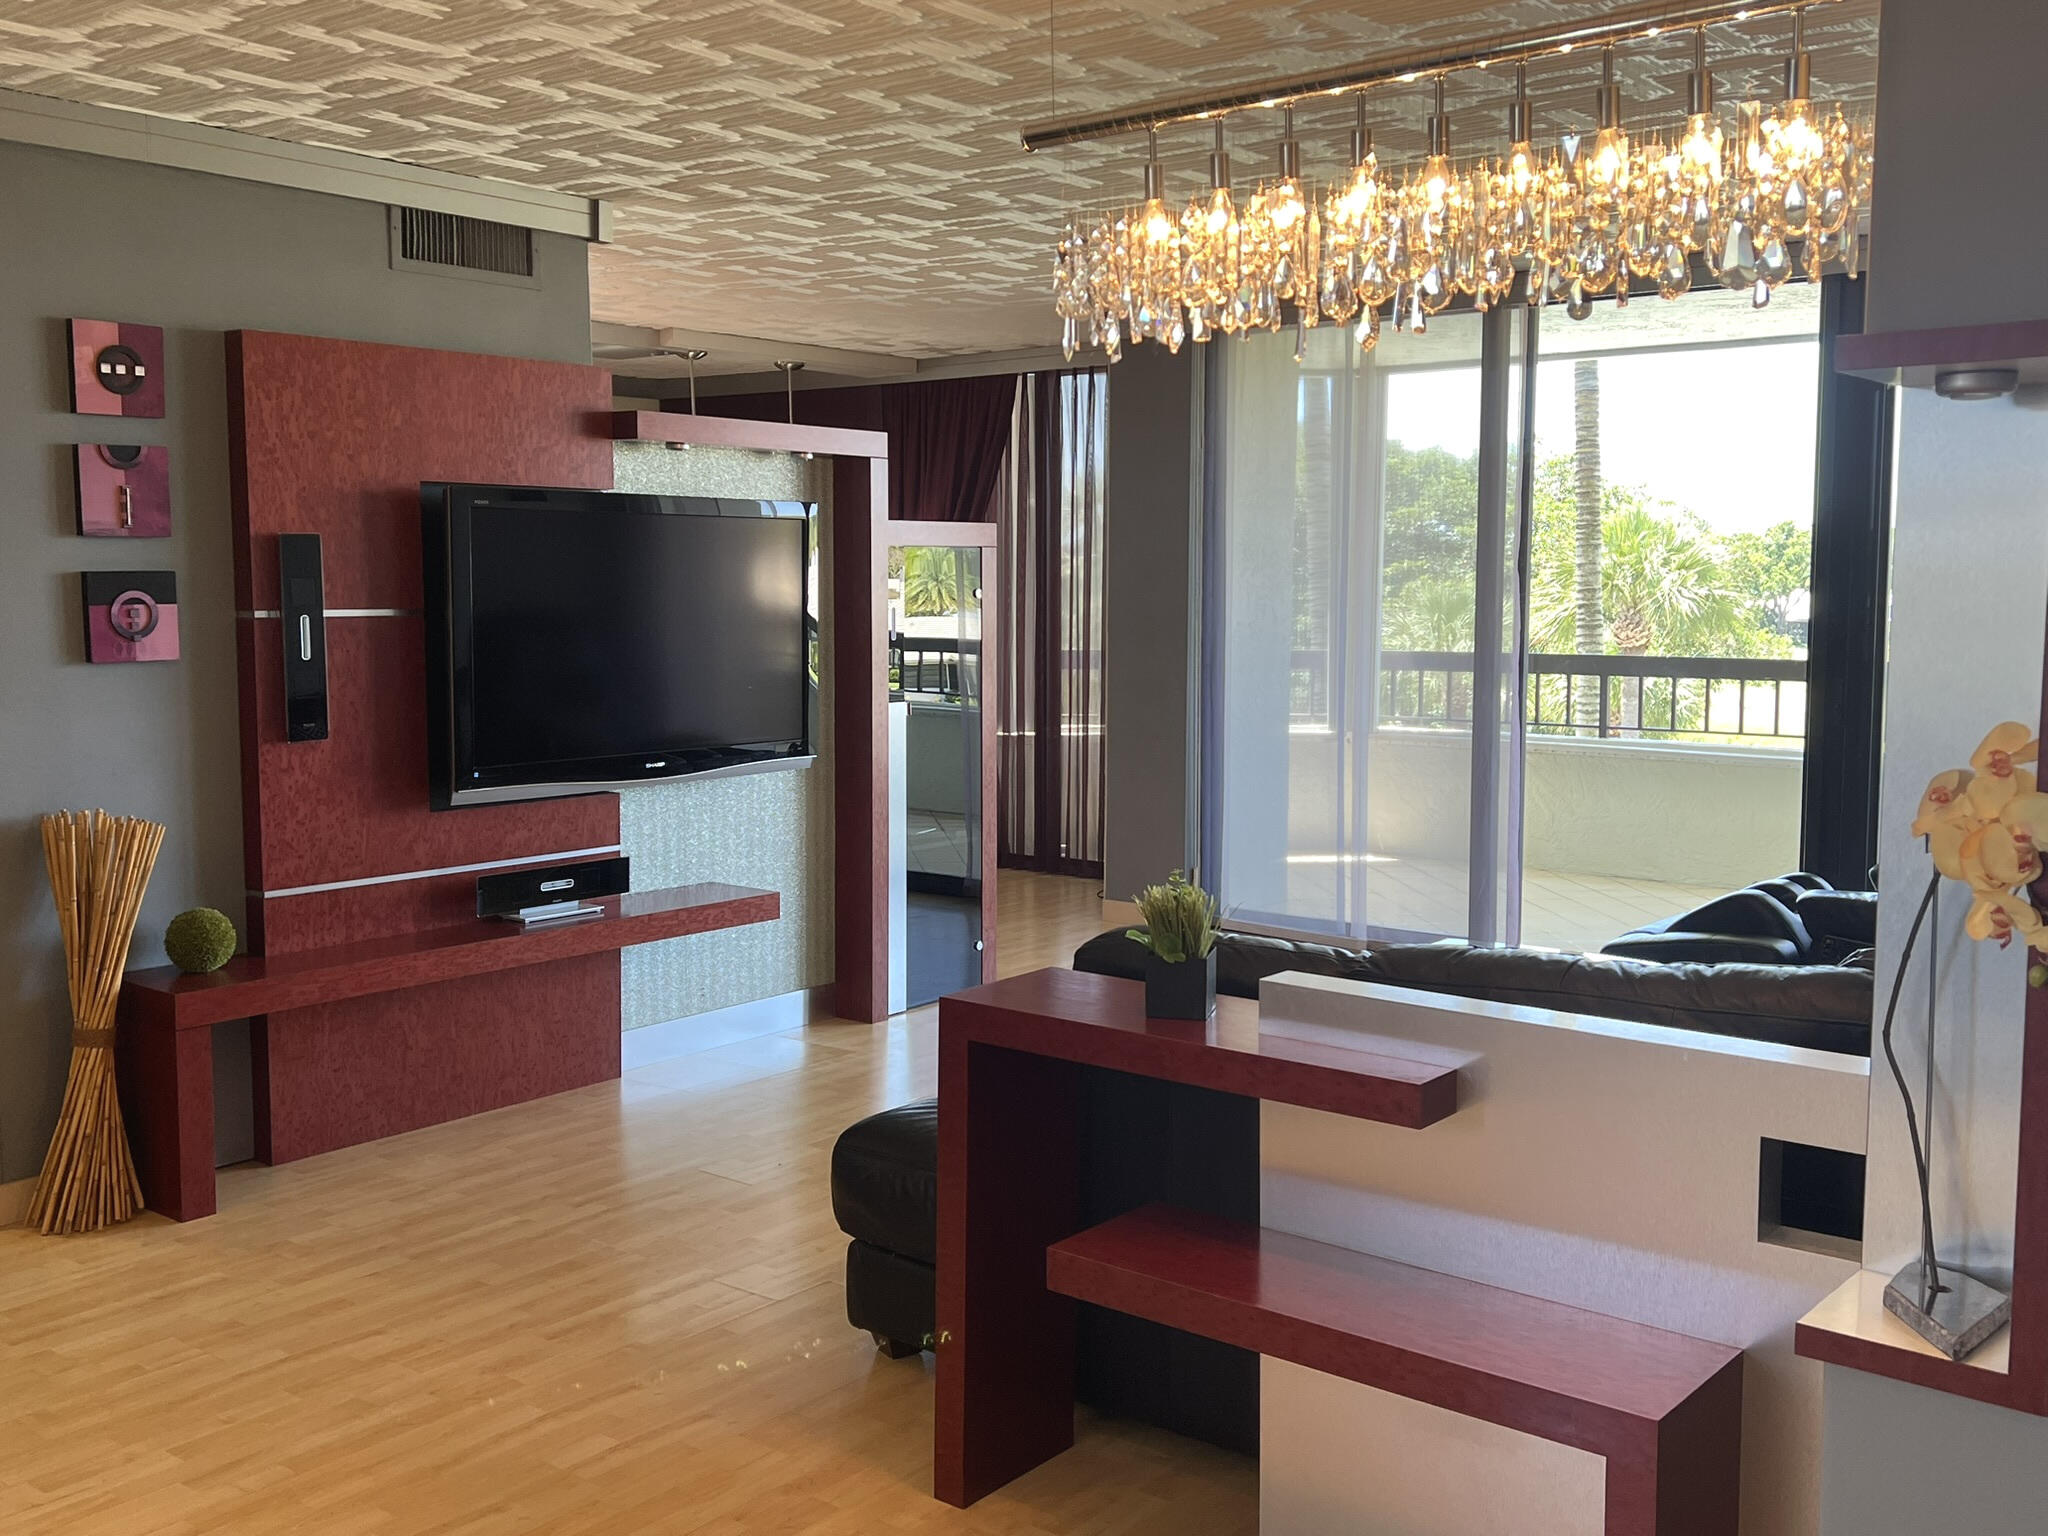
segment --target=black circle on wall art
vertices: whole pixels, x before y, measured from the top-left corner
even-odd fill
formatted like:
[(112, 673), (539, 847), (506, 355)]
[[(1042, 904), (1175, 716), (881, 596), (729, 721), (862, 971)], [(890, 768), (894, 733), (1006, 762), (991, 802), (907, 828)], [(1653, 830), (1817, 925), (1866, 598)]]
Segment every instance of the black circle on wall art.
[(159, 608), (155, 599), (141, 589), (129, 589), (117, 595), (108, 606), (108, 624), (118, 636), (131, 642), (142, 640), (156, 629), (160, 620)]
[(123, 444), (97, 444), (97, 452), (107, 464), (118, 469), (131, 469), (141, 461), (144, 451), (143, 445)]
[(146, 368), (140, 355), (133, 348), (117, 342), (101, 349), (95, 359), (95, 376), (102, 387), (118, 395), (132, 394), (142, 388), (145, 381)]

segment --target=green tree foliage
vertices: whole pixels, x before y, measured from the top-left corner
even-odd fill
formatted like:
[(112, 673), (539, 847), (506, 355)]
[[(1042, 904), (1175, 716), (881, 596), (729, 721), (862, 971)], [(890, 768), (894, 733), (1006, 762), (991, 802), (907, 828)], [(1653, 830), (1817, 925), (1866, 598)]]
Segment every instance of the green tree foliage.
[[(1810, 532), (1788, 520), (1760, 534), (1717, 535), (1692, 512), (1654, 498), (1646, 488), (1608, 484), (1603, 487), (1601, 581), (1608, 653), (1769, 658), (1793, 654), (1791, 606), (1809, 582)], [(1454, 651), (1471, 647), (1477, 492), (1477, 458), (1389, 443), (1386, 452), (1382, 642), (1392, 650)], [(1572, 459), (1567, 454), (1542, 463), (1534, 478), (1531, 578), (1532, 649), (1542, 653), (1574, 651), (1574, 488)]]
[(1740, 533), (1729, 536), (1724, 544), (1730, 587), (1752, 606), (1752, 617), (1763, 629), (1789, 637), (1794, 631), (1794, 609), (1799, 596), (1809, 587), (1812, 561), (1811, 530), (1787, 519), (1759, 533)]
[(914, 547), (900, 552), (903, 605), (906, 616), (922, 617), (948, 615), (958, 611), (960, 598), (959, 565), (954, 549), (940, 547)]

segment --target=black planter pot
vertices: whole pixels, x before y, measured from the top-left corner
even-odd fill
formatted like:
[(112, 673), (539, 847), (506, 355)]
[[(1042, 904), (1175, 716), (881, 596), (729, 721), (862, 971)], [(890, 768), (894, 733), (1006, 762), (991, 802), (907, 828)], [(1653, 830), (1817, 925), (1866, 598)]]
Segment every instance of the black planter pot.
[(1198, 1020), (1207, 1018), (1214, 1012), (1216, 995), (1216, 956), (1213, 949), (1204, 959), (1168, 963), (1148, 953), (1145, 962), (1146, 1010), (1148, 1017)]

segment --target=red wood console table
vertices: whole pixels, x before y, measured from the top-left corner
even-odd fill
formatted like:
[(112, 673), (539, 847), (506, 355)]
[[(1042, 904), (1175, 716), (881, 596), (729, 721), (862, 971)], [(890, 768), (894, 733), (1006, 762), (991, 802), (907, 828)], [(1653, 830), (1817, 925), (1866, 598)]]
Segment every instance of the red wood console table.
[(1733, 1536), (1737, 1521), (1742, 1355), (1741, 1350), (1203, 1214), (1153, 1204), (1081, 1231), (1076, 1148), (1081, 1067), (1099, 1067), (1422, 1130), (1457, 1111), (1455, 1068), (1260, 1034), (1254, 1003), (1224, 998), (1208, 1023), (1146, 1019), (1138, 982), (1049, 969), (941, 1000), (936, 1495), (964, 1507), (1072, 1445), (1074, 1302), (1080, 1299), (1605, 1456), (1608, 1536)]
[[(777, 919), (781, 912), (778, 893), (722, 884), (701, 884), (605, 899), (606, 917), (526, 929), (508, 922), (479, 920), (345, 945), (269, 956), (241, 956), (212, 974), (193, 976), (165, 967), (132, 971), (124, 978), (119, 1035), (124, 1106), (149, 1207), (182, 1221), (209, 1215), (216, 1209), (211, 1025), (231, 1019), (252, 1018), (611, 952), (634, 944)], [(438, 1094), (422, 1119), (400, 1104), (387, 1134), (619, 1075), (618, 1036), (610, 1034), (609, 1060), (545, 1064), (537, 1077), (497, 1077), (483, 1088), (485, 1099), (460, 1107)], [(307, 1154), (274, 1143), (268, 1114), (273, 1098), (295, 1086), (268, 1080), (268, 1050), (259, 1050), (257, 1093), (258, 1155), (272, 1163)]]

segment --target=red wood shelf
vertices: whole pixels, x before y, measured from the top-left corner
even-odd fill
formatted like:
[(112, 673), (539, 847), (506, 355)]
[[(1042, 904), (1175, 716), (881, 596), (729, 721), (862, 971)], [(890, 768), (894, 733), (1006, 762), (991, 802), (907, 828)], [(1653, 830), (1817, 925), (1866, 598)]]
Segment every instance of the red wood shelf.
[[(216, 1200), (211, 1024), (251, 1017), (258, 1158), (281, 1161), (619, 1075), (616, 962), (594, 959), (633, 944), (777, 919), (778, 893), (722, 884), (701, 884), (604, 899), (607, 916), (530, 929), (487, 919), (341, 946), (266, 957), (244, 956), (209, 975), (189, 976), (169, 967), (132, 971), (124, 978), (118, 1043), (122, 1092), (148, 1206), (183, 1222), (214, 1213)], [(331, 1043), (340, 1057), (398, 1062), (403, 1070), (379, 1087), (373, 1108), (340, 1127), (316, 1112), (337, 1097), (331, 1078), (279, 1065), (310, 1040)], [(451, 1031), (471, 1051), (458, 1059), (438, 1047), (422, 1055), (417, 1023), (445, 1044), (451, 1032), (444, 993), (396, 999), (388, 1017), (366, 1017), (354, 1000), (568, 961), (518, 984), (471, 982), (491, 989), (487, 1024), (473, 1031), (458, 1017)], [(609, 1006), (594, 1009), (580, 1000), (592, 985), (609, 992)], [(519, 1064), (508, 1068), (494, 1058), (500, 1047)]]
[(1169, 1206), (1153, 1204), (1048, 1246), (1046, 1283), (1052, 1291), (1608, 1457), (1608, 1532), (1734, 1532), (1741, 1409), (1741, 1350), (1352, 1251)]
[(501, 920), (483, 920), (335, 947), (267, 957), (240, 955), (216, 972), (189, 976), (170, 966), (130, 971), (124, 979), (124, 1002), (138, 1023), (187, 1031), (221, 1022), (602, 952), (666, 938), (775, 920), (781, 913), (778, 893), (724, 884), (706, 883), (602, 899), (607, 916), (529, 929)]
[(1458, 1105), (1457, 1068), (1444, 1064), (1292, 1039), (1261, 1032), (1254, 1001), (1219, 997), (1216, 1016), (1206, 1022), (1147, 1018), (1140, 982), (1062, 969), (1044, 969), (948, 996), (940, 1004), (941, 1034), (961, 1035), (975, 1043), (1016, 1048), (1036, 1055), (1412, 1128), (1422, 1129), (1455, 1113)]
[(1607, 1420), (1664, 1420), (1743, 1355), (1740, 1350), (1358, 1252), (1175, 1207), (1153, 1204), (1096, 1226), (1047, 1249), (1047, 1284), (1061, 1294), (1566, 1443), (1602, 1449), (1597, 1427)]

